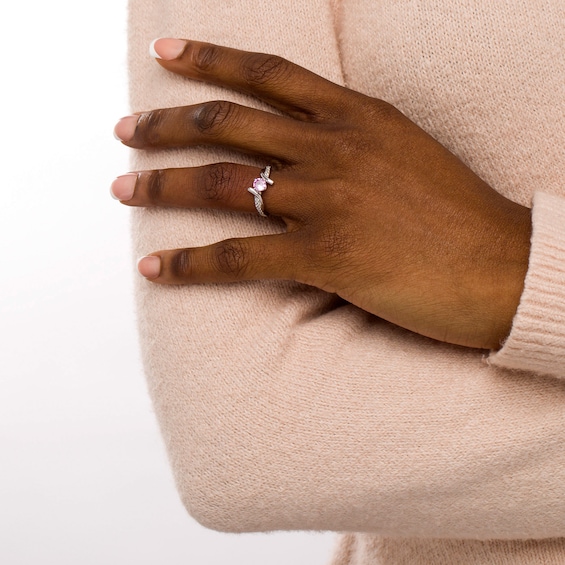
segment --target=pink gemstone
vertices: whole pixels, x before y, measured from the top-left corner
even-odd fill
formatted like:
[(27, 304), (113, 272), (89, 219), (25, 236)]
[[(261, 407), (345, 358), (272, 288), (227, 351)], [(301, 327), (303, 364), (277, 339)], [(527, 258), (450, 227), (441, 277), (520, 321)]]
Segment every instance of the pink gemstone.
[(267, 185), (266, 181), (262, 178), (255, 178), (253, 182), (253, 188), (259, 192), (263, 192), (267, 189)]

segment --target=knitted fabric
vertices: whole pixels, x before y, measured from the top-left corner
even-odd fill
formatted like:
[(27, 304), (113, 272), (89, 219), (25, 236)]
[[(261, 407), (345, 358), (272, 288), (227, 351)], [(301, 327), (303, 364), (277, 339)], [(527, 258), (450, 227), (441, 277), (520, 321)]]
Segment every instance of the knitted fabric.
[[(132, 111), (222, 99), (263, 107), (245, 96), (167, 73), (146, 54), (150, 41), (157, 37), (184, 37), (282, 55), (332, 80), (392, 103), (456, 154), (501, 194), (527, 206), (534, 202), (532, 253), (524, 292), (511, 334), (496, 354), (435, 342), (386, 323), (317, 289), (280, 281), (164, 288), (139, 279), (137, 285), (140, 336), (147, 379), (180, 494), (189, 512), (205, 526), (232, 532), (298, 529), (366, 532), (344, 535), (334, 565), (564, 563), (563, 540), (535, 540), (565, 536), (565, 380), (565, 252), (565, 151), (563, 3), (540, 0), (490, 1), (336, 0), (238, 1), (130, 0), (130, 88)], [(207, 210), (147, 209), (133, 212), (133, 236), (136, 257), (160, 249), (203, 245), (226, 238), (280, 231), (280, 226), (257, 217)], [(226, 160), (266, 165), (217, 147), (133, 153), (133, 169), (189, 166)]]

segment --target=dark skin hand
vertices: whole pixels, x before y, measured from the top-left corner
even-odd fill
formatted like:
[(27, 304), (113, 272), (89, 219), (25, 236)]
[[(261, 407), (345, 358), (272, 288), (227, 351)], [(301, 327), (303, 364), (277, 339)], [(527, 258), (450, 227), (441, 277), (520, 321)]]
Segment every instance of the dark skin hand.
[[(206, 247), (157, 251), (139, 261), (139, 271), (154, 283), (178, 285), (264, 279), (290, 279), (328, 291), (371, 313), (424, 336), (469, 347), (497, 348), (509, 333), (522, 291), (528, 263), (531, 229), (530, 210), (503, 197), (471, 171), (461, 161), (390, 104), (341, 87), (279, 57), (243, 51), (193, 41), (162, 39), (153, 44), (158, 63), (169, 71), (252, 95), (284, 113), (279, 115), (223, 101), (213, 101), (198, 105), (148, 111), (124, 118), (116, 125), (115, 134), (128, 146), (139, 149), (217, 145), (255, 155), (272, 166), (271, 177), (276, 183), (262, 193), (266, 212), (286, 223), (286, 233), (226, 240)], [(188, 208), (218, 208), (256, 214), (253, 196), (247, 190), (260, 171), (252, 167), (227, 162), (200, 167), (139, 172), (117, 178), (111, 190), (123, 203), (132, 206), (170, 206)]]

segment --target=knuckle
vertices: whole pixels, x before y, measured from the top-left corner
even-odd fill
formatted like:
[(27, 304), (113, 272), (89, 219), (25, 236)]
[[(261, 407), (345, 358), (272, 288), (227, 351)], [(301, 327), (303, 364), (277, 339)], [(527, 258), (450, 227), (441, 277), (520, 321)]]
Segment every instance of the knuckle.
[(163, 195), (165, 184), (165, 174), (163, 170), (154, 170), (150, 172), (147, 182), (146, 189), (147, 197), (150, 202), (154, 204), (160, 204), (163, 200)]
[(190, 276), (192, 269), (192, 261), (191, 259), (192, 255), (189, 249), (183, 249), (178, 251), (172, 256), (170, 264), (171, 275), (176, 279), (185, 280)]
[(350, 167), (351, 163), (359, 162), (364, 155), (377, 155), (384, 149), (391, 133), (404, 124), (404, 116), (394, 105), (379, 99), (368, 99), (365, 96), (360, 105), (356, 106), (356, 115), (362, 117), (362, 123), (357, 119), (351, 123), (343, 125), (331, 133), (327, 145), (333, 161), (338, 166)]
[(337, 165), (342, 164), (348, 168), (352, 162), (357, 162), (361, 157), (372, 151), (374, 145), (377, 141), (372, 138), (368, 138), (363, 130), (356, 128), (342, 129), (337, 136), (334, 136), (332, 143), (328, 145), (333, 158), (333, 162)]
[(137, 130), (141, 132), (141, 134), (145, 141), (151, 145), (158, 145), (162, 139), (162, 134), (165, 115), (162, 111), (158, 110), (153, 111), (142, 114), (138, 122)]
[(401, 112), (393, 105), (381, 99), (372, 99), (367, 111), (371, 119), (375, 120), (381, 123), (395, 122), (401, 115)]
[(242, 242), (238, 240), (227, 240), (219, 243), (216, 247), (213, 259), (214, 263), (214, 268), (221, 273), (229, 275), (235, 278), (243, 277), (248, 266), (248, 254)]
[(344, 273), (355, 269), (354, 255), (354, 238), (341, 230), (332, 226), (317, 234), (313, 234), (304, 242), (302, 250), (302, 259), (307, 266), (307, 278), (303, 282), (317, 286), (329, 292), (336, 292), (340, 285), (336, 283)]
[(335, 269), (337, 265), (347, 261), (347, 259), (351, 254), (354, 244), (352, 235), (348, 234), (334, 225), (330, 225), (319, 231), (306, 240), (304, 247), (305, 254), (308, 260), (308, 264), (321, 271)]
[(192, 63), (196, 71), (203, 74), (213, 71), (217, 66), (221, 58), (221, 50), (218, 46), (210, 44), (201, 44), (192, 48)]
[(319, 236), (316, 243), (317, 253), (321, 258), (336, 257), (342, 258), (348, 256), (352, 247), (351, 237), (342, 230), (334, 226), (330, 226), (323, 231)]
[(284, 58), (274, 55), (252, 54), (245, 59), (243, 65), (243, 75), (248, 84), (252, 86), (260, 85), (269, 82), (280, 81), (289, 75), (292, 68), (292, 64)]
[(220, 134), (229, 122), (229, 118), (233, 113), (235, 109), (235, 105), (226, 101), (213, 101), (202, 105), (196, 112), (194, 118), (195, 124), (197, 129), (200, 133), (214, 136)]
[(233, 168), (225, 163), (217, 163), (206, 168), (203, 173), (203, 177), (201, 181), (198, 185), (199, 196), (202, 200), (211, 201), (223, 201), (227, 200), (230, 193), (230, 189), (232, 178), (232, 174)]

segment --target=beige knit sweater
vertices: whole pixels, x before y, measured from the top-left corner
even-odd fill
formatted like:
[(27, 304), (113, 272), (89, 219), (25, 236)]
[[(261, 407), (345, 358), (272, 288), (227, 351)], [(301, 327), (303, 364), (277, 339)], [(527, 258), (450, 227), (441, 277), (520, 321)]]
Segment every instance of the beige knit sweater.
[[(565, 380), (565, 308), (565, 2), (558, 0), (168, 0), (130, 0), (130, 70), (132, 111), (186, 104), (217, 98), (256, 104), (240, 95), (168, 74), (148, 56), (148, 44), (156, 37), (185, 37), (280, 54), (334, 81), (391, 102), (440, 141), (505, 196), (533, 208), (532, 252), (526, 285), (511, 334), (502, 350), (495, 354), (435, 342), (386, 323), (311, 287), (273, 281), (211, 286), (165, 287), (138, 280), (139, 325), (148, 383), (181, 496), (189, 512), (206, 526), (233, 532), (284, 529), (316, 529), (366, 533), (344, 535), (334, 565), (417, 564), (565, 564), (565, 471)], [(226, 237), (266, 233), (277, 228), (259, 217), (201, 210), (151, 209), (133, 213), (133, 232), (136, 257), (160, 249), (207, 244)], [(186, 166), (224, 160), (245, 161), (244, 157), (215, 148), (133, 153), (133, 169)]]

